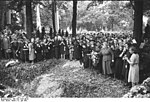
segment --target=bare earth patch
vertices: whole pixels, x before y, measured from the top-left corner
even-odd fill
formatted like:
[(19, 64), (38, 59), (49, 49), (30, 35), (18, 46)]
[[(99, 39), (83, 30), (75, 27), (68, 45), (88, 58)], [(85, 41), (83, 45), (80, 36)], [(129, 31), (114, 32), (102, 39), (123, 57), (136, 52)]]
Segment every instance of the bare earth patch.
[[(123, 82), (119, 80), (104, 76), (100, 74), (97, 74), (96, 71), (88, 69), (83, 69), (83, 67), (79, 62), (73, 61), (64, 61), (60, 60), (58, 61), (54, 60), (49, 60), (49, 61), (37, 63), (33, 66), (30, 64), (21, 64), (13, 67), (9, 67), (9, 70), (15, 69), (19, 69), (15, 71), (20, 72), (21, 76), (20, 80), (19, 78), (15, 78), (19, 79), (20, 83), (16, 82), (13, 82), (18, 85), (17, 89), (22, 89), (22, 93), (30, 97), (42, 97), (40, 98), (48, 97), (46, 98), (55, 97), (98, 97), (121, 97), (129, 91), (129, 89), (128, 88), (123, 86)], [(15, 76), (14, 72), (11, 76)], [(24, 68), (20, 68), (21, 65)], [(28, 76), (30, 78), (28, 78), (24, 76)], [(24, 71), (19, 71), (21, 70), (25, 70)], [(35, 72), (37, 73), (39, 74), (35, 74)], [(27, 66), (28, 68), (24, 67)]]

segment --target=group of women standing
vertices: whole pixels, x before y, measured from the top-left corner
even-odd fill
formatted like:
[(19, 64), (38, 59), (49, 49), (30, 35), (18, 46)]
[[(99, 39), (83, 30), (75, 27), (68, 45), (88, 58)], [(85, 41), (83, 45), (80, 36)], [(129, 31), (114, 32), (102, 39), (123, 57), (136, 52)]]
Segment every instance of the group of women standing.
[[(42, 61), (53, 58), (60, 59), (60, 58), (65, 59), (80, 61), (81, 64), (83, 64), (84, 68), (93, 68), (97, 69), (101, 73), (105, 75), (108, 75), (113, 76), (117, 78), (125, 80), (126, 84), (131, 82), (133, 86), (139, 82), (139, 55), (137, 54), (136, 47), (134, 46), (130, 46), (132, 43), (132, 39), (131, 34), (121, 35), (105, 33), (107, 34), (102, 33), (83, 33), (79, 34), (74, 38), (75, 37), (63, 36), (63, 35), (59, 33), (53, 38), (50, 38), (52, 37), (45, 35), (41, 40), (38, 36), (30, 39), (30, 41), (25, 38), (24, 34), (20, 34), (19, 38), (15, 39), (15, 36), (13, 39), (12, 35), (19, 35), (17, 34), (11, 34), (9, 37), (8, 34), (3, 34), (3, 37), (1, 37), (1, 43), (6, 46), (1, 46), (1, 52), (5, 53), (6, 54), (5, 58), (8, 58), (7, 55), (13, 55), (12, 58), (17, 58), (21, 60), (22, 61), (29, 61), (33, 63), (35, 62)], [(5, 40), (5, 37), (9, 39)], [(4, 48), (7, 47), (7, 49)]]
[[(98, 42), (95, 39), (95, 41), (93, 45), (91, 42), (91, 44), (86, 46), (85, 49), (86, 54), (84, 54), (83, 59), (84, 67), (87, 68), (92, 66), (93, 68), (98, 69), (100, 73), (123, 80), (127, 83), (124, 85), (133, 86), (139, 83), (139, 58), (138, 49), (134, 43), (132, 42), (133, 38), (129, 36), (125, 36), (120, 38), (120, 36), (116, 36), (110, 35), (107, 37), (106, 36), (108, 35), (104, 35), (100, 37), (101, 40), (98, 39)], [(96, 61), (98, 62), (95, 67), (95, 65), (93, 65), (94, 60), (98, 60)], [(91, 56), (97, 56), (95, 57), (89, 57)], [(84, 49), (83, 48), (83, 51), (84, 53)], [(92, 52), (97, 52), (95, 53)], [(91, 65), (88, 64), (90, 63)], [(93, 46), (94, 45), (94, 49)], [(82, 47), (84, 48), (84, 46)], [(106, 38), (108, 39), (105, 39)], [(118, 39), (119, 38), (121, 39)], [(96, 59), (93, 59), (94, 58)]]

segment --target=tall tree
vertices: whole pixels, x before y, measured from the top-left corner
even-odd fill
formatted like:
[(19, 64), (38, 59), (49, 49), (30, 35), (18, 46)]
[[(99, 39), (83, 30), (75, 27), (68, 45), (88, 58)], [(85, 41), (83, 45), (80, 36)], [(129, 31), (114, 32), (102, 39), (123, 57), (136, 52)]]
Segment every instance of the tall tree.
[(140, 44), (142, 36), (142, 32), (143, 18), (142, 20), (143, 16), (143, 0), (134, 0), (134, 11), (135, 9), (134, 14), (134, 26), (133, 35), (136, 40), (138, 44)]
[(52, 15), (53, 27), (54, 34), (53, 37), (56, 35), (56, 30), (55, 23), (55, 19), (56, 7), (56, 0), (53, 0), (52, 3)]
[(4, 28), (5, 24), (5, 23), (4, 20), (5, 22), (5, 18), (6, 6), (6, 1), (2, 1), (4, 0), (0, 1), (0, 30)]
[(72, 36), (75, 37), (76, 35), (76, 29), (77, 15), (77, 0), (73, 0), (73, 12), (72, 25)]
[(32, 0), (26, 0), (26, 24), (27, 28), (26, 26), (27, 30), (27, 35), (28, 39), (31, 39), (32, 35), (33, 28), (32, 15)]

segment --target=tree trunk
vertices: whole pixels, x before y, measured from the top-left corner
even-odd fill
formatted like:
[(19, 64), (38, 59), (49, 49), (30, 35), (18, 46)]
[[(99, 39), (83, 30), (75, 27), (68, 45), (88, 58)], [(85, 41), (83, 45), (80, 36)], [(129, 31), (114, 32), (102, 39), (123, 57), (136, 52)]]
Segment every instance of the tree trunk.
[(0, 30), (4, 29), (5, 24), (4, 20), (5, 22), (5, 11), (6, 5), (6, 1), (0, 1)]
[(56, 29), (56, 32), (58, 32), (59, 28), (60, 30), (59, 23), (59, 13), (57, 5), (56, 6), (55, 18), (55, 22), (56, 26), (55, 25)]
[(36, 29), (40, 31), (41, 34), (41, 28), (42, 30), (41, 24), (40, 11), (40, 4), (37, 4), (36, 7), (36, 26), (37, 28)]
[(55, 37), (56, 33), (55, 18), (56, 8), (56, 0), (53, 0), (52, 3), (52, 17), (53, 25), (53, 29), (54, 33), (52, 37)]
[(142, 38), (141, 40), (142, 36), (142, 32), (143, 20), (143, 0), (134, 0), (135, 9), (134, 16), (134, 23), (133, 36), (136, 40), (139, 46), (139, 43), (140, 45)]
[(7, 24), (11, 24), (11, 10), (8, 10), (6, 14), (7, 22)]
[(27, 30), (27, 35), (28, 39), (31, 39), (32, 35), (33, 28), (32, 15), (32, 1), (30, 0), (26, 0), (26, 24), (27, 28), (26, 26)]
[(1, 26), (3, 30), (4, 28), (5, 24), (4, 20), (5, 22), (5, 13), (6, 12), (2, 11), (2, 19)]
[(76, 26), (77, 12), (77, 0), (73, 0), (73, 12), (72, 25), (72, 36), (75, 37), (76, 35)]
[(23, 6), (23, 27), (26, 33), (27, 31), (27, 24), (25, 23), (27, 23), (26, 19), (27, 21), (26, 16), (26, 6)]

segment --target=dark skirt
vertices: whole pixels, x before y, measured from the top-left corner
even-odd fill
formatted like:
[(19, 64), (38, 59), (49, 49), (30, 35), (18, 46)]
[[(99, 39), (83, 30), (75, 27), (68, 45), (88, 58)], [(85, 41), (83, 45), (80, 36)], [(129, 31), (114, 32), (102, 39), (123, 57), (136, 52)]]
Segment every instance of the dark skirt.
[(25, 49), (27, 50), (21, 49), (19, 55), (19, 59), (24, 62), (24, 61), (28, 61), (29, 59), (29, 50)]
[(43, 57), (41, 52), (37, 52), (36, 55), (36, 61), (40, 61), (44, 58)]
[(123, 67), (123, 62), (121, 58), (116, 58), (115, 63), (115, 68), (114, 66), (115, 70), (114, 71), (115, 75), (120, 76), (121, 76), (122, 71)]
[(90, 63), (89, 59), (90, 60), (88, 56), (86, 55), (84, 55), (83, 60), (84, 68), (89, 68), (89, 61)]
[(126, 83), (128, 80), (129, 67), (129, 63), (128, 65), (126, 61), (123, 61), (123, 62), (122, 75), (124, 80), (125, 80)]
[(97, 70), (101, 73), (102, 73), (102, 58), (100, 56), (99, 62), (95, 68)]
[(59, 59), (59, 55), (60, 57), (59, 52), (59, 47), (55, 47), (55, 58), (58, 59)]
[(64, 45), (60, 45), (60, 54), (65, 54), (64, 48), (65, 46)]
[(66, 47), (65, 55), (65, 59), (69, 59), (69, 47)]

